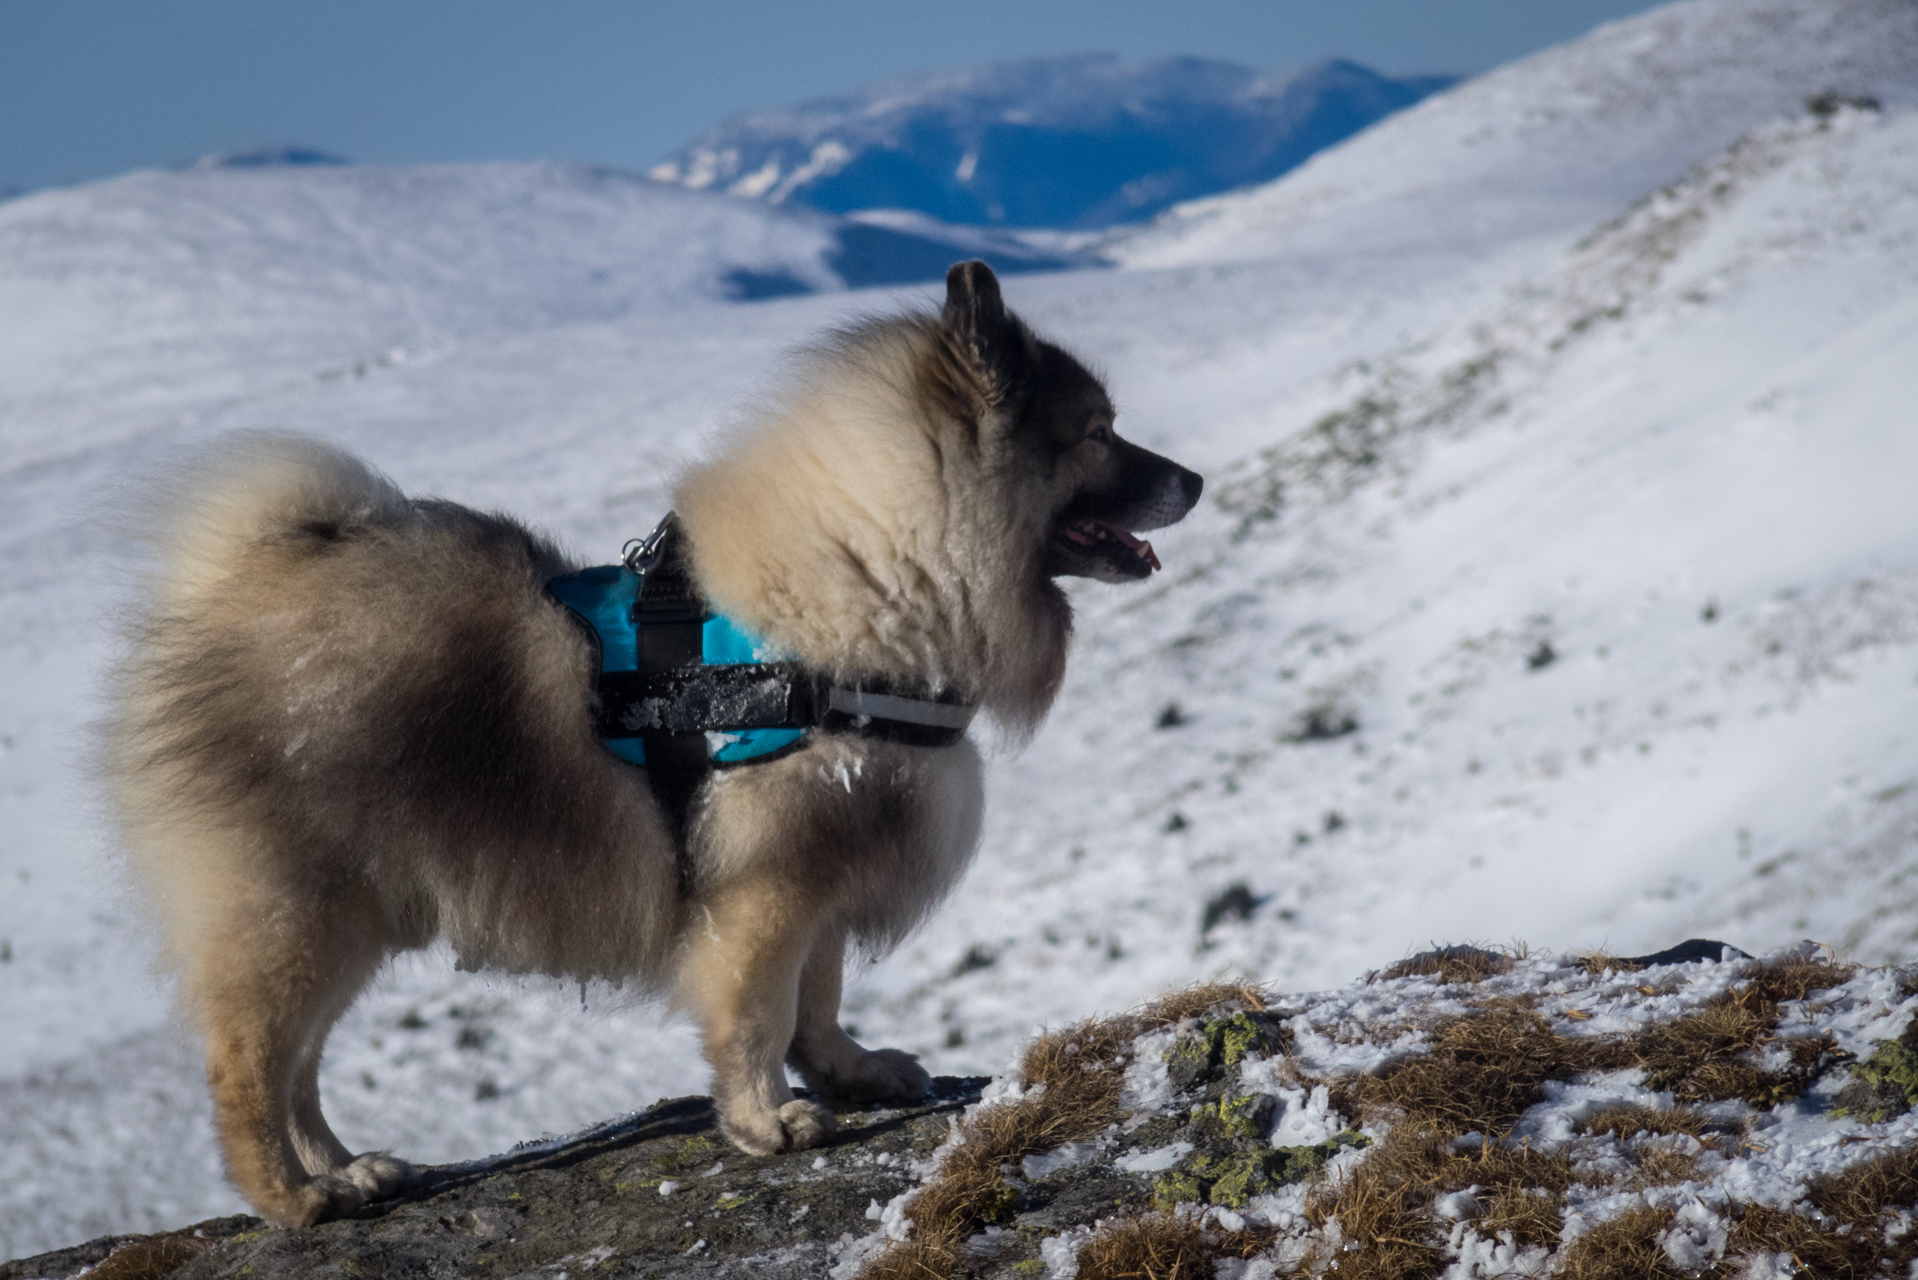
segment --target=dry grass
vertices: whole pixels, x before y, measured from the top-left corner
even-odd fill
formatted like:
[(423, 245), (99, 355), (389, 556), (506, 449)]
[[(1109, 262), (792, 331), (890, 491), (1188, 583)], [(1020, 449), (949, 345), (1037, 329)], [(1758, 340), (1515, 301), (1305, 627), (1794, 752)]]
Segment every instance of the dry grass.
[(1631, 973), (1639, 971), (1643, 966), (1605, 951), (1590, 951), (1577, 955), (1577, 963), (1582, 972), (1592, 976), (1600, 976), (1607, 972)]
[[(1749, 966), (1735, 987), (1688, 1015), (1620, 1037), (1561, 1036), (1523, 1000), (1498, 999), (1434, 1029), (1430, 1052), (1367, 1075), (1332, 1081), (1341, 1113), (1391, 1121), (1387, 1134), (1362, 1161), (1308, 1193), (1306, 1218), (1323, 1232), (1336, 1220), (1339, 1245), (1323, 1245), (1315, 1265), (1333, 1267), (1343, 1280), (1423, 1280), (1443, 1267), (1442, 1233), (1431, 1209), (1437, 1196), (1478, 1186), (1477, 1231), (1525, 1245), (1557, 1246), (1572, 1171), (1570, 1160), (1496, 1142), (1542, 1094), (1542, 1084), (1594, 1070), (1643, 1067), (1650, 1087), (1673, 1091), (1682, 1103), (1736, 1098), (1766, 1107), (1796, 1093), (1841, 1057), (1830, 1039), (1777, 1040), (1780, 1005), (1844, 983), (1854, 970), (1828, 961), (1793, 959)], [(981, 1226), (1008, 1218), (1018, 1207), (1001, 1171), (1024, 1157), (1094, 1135), (1118, 1119), (1125, 1061), (1138, 1034), (1226, 1008), (1263, 1010), (1266, 995), (1254, 986), (1211, 984), (1177, 992), (1129, 1015), (1044, 1036), (1027, 1048), (1023, 1079), (1046, 1088), (968, 1119), (940, 1169), (906, 1208), (914, 1233), (867, 1266), (864, 1280), (943, 1280), (964, 1270), (963, 1241)], [(1918, 1233), (1887, 1246), (1883, 1231), (1888, 1207), (1918, 1203), (1918, 1152), (1882, 1158), (1812, 1184), (1808, 1215), (1751, 1207), (1734, 1226), (1728, 1259), (1760, 1251), (1793, 1253), (1814, 1274), (1844, 1280), (1918, 1258)], [(1090, 1280), (1197, 1280), (1220, 1256), (1247, 1256), (1271, 1242), (1256, 1232), (1227, 1237), (1175, 1213), (1153, 1213), (1102, 1224), (1080, 1255), (1080, 1274)], [(1599, 1225), (1561, 1252), (1559, 1274), (1570, 1280), (1664, 1280), (1681, 1275), (1657, 1240), (1673, 1219), (1669, 1211), (1641, 1207)], [(1693, 1178), (1700, 1155), (1680, 1135), (1711, 1144), (1706, 1117), (1684, 1105), (1665, 1110), (1620, 1105), (1592, 1115), (1580, 1127), (1630, 1143), (1639, 1187)], [(1447, 983), (1476, 983), (1510, 966), (1510, 957), (1476, 948), (1447, 948), (1411, 958), (1380, 976), (1432, 975)], [(1790, 1050), (1785, 1068), (1761, 1068), (1752, 1059), (1767, 1045)], [(1626, 968), (1617, 958), (1595, 953), (1580, 961), (1588, 973)], [(1456, 1135), (1473, 1131), (1492, 1136), (1472, 1149), (1454, 1150)]]
[(1140, 1023), (1147, 1029), (1171, 1025), (1191, 1017), (1197, 1017), (1219, 1004), (1237, 1002), (1252, 1011), (1263, 1011), (1266, 1006), (1265, 992), (1256, 986), (1230, 983), (1207, 983), (1169, 993), (1148, 1005), (1136, 1015)]
[(1196, 1218), (1168, 1213), (1157, 1213), (1103, 1223), (1078, 1254), (1079, 1280), (1209, 1280), (1215, 1251), (1208, 1246)]
[(1767, 1108), (1802, 1091), (1809, 1081), (1843, 1058), (1830, 1036), (1786, 1042), (1793, 1059), (1787, 1070), (1762, 1069), (1747, 1059), (1749, 1054), (1773, 1037), (1782, 1003), (1846, 982), (1856, 968), (1826, 961), (1795, 959), (1750, 965), (1743, 981), (1696, 1013), (1647, 1028), (1624, 1041), (1632, 1063), (1645, 1069), (1647, 1087), (1672, 1091), (1681, 1102), (1737, 1100)]
[(1497, 1188), (1484, 1202), (1483, 1211), (1474, 1224), (1480, 1235), (1491, 1238), (1508, 1231), (1517, 1245), (1556, 1247), (1563, 1224), (1563, 1195), (1545, 1189), (1510, 1184)]
[(1355, 1083), (1354, 1090), (1362, 1103), (1395, 1107), (1455, 1132), (1504, 1132), (1526, 1108), (1541, 1099), (1540, 1084), (1609, 1064), (1607, 1048), (1601, 1041), (1557, 1036), (1541, 1016), (1521, 1010), (1496, 1010), (1452, 1020), (1435, 1030), (1429, 1055), (1407, 1059)]
[(1754, 1205), (1745, 1208), (1734, 1226), (1727, 1249), (1728, 1258), (1759, 1252), (1791, 1254), (1808, 1273), (1824, 1280), (1861, 1280), (1887, 1273), (1904, 1274), (1918, 1254), (1918, 1234), (1909, 1233), (1888, 1244), (1884, 1231), (1896, 1209), (1918, 1206), (1918, 1149), (1893, 1152), (1812, 1181), (1804, 1198), (1811, 1215)]
[(1678, 1107), (1663, 1110), (1637, 1105), (1620, 1105), (1603, 1109), (1584, 1120), (1579, 1126), (1584, 1132), (1593, 1134), (1610, 1133), (1622, 1140), (1644, 1133), (1659, 1135), (1681, 1134), (1699, 1138), (1706, 1133), (1709, 1123), (1705, 1116), (1692, 1108)]
[(962, 1242), (979, 1227), (1009, 1217), (1016, 1204), (1001, 1167), (1099, 1132), (1121, 1118), (1119, 1099), (1123, 1083), (1124, 1056), (1141, 1029), (1141, 1020), (1125, 1017), (1086, 1023), (1038, 1038), (1026, 1051), (1020, 1068), (1026, 1085), (1044, 1084), (1045, 1088), (1011, 1104), (987, 1108), (963, 1123), (960, 1141), (905, 1210), (914, 1227), (909, 1240), (893, 1245), (862, 1272), (866, 1280), (903, 1280), (956, 1275), (963, 1263)]
[(1632, 1154), (1636, 1168), (1635, 1186), (1641, 1188), (1691, 1180), (1697, 1175), (1700, 1156), (1696, 1153), (1675, 1149), (1669, 1146), (1652, 1145), (1641, 1147)]
[(1674, 1216), (1671, 1210), (1640, 1207), (1598, 1224), (1563, 1251), (1559, 1276), (1564, 1280), (1684, 1280), (1684, 1273), (1677, 1269), (1657, 1239), (1671, 1224)]
[(1563, 1193), (1574, 1177), (1566, 1159), (1488, 1142), (1460, 1152), (1452, 1147), (1453, 1132), (1424, 1115), (1403, 1117), (1370, 1154), (1336, 1183), (1323, 1183), (1308, 1196), (1307, 1219), (1322, 1228), (1336, 1217), (1344, 1244), (1336, 1258), (1339, 1276), (1371, 1280), (1403, 1280), (1433, 1274), (1442, 1255), (1435, 1242), (1431, 1205), (1436, 1196), (1474, 1186), (1483, 1187), (1481, 1228), (1493, 1234), (1508, 1229), (1523, 1243), (1555, 1242), (1562, 1221)]
[(1394, 964), (1377, 975), (1379, 980), (1390, 980), (1416, 976), (1436, 976), (1441, 984), (1475, 984), (1512, 968), (1513, 958), (1509, 953), (1468, 944), (1440, 947), (1409, 957)]
[(1078, 1255), (1078, 1280), (1184, 1280), (1188, 1277), (1208, 1278), (1214, 1274), (1213, 1261), (1223, 1257), (1250, 1258), (1270, 1247), (1276, 1237), (1271, 1230), (1255, 1229), (1227, 1232), (1215, 1226), (1202, 1226), (1197, 1216), (1172, 1212), (1154, 1212), (1131, 1217), (1102, 1221)]
[[(1439, 1256), (1430, 1205), (1438, 1194), (1480, 1185), (1478, 1231), (1491, 1237), (1508, 1230), (1517, 1243), (1555, 1246), (1563, 1219), (1563, 1193), (1573, 1178), (1568, 1160), (1486, 1142), (1475, 1155), (1452, 1151), (1450, 1139), (1463, 1132), (1502, 1135), (1542, 1094), (1542, 1083), (1596, 1070), (1643, 1066), (1653, 1087), (1672, 1089), (1687, 1102), (1737, 1097), (1757, 1105), (1771, 1105), (1797, 1092), (1836, 1059), (1829, 1040), (1789, 1041), (1793, 1060), (1786, 1070), (1764, 1070), (1748, 1059), (1776, 1033), (1780, 1004), (1844, 983), (1852, 969), (1824, 961), (1794, 959), (1750, 966), (1737, 986), (1691, 1015), (1618, 1038), (1561, 1037), (1543, 1017), (1512, 1002), (1495, 1002), (1435, 1029), (1430, 1053), (1348, 1082), (1351, 1100), (1368, 1113), (1398, 1112), (1387, 1138), (1339, 1183), (1323, 1185), (1309, 1199), (1308, 1217), (1322, 1228), (1336, 1217), (1344, 1244), (1336, 1258), (1339, 1274), (1373, 1280), (1406, 1280), (1436, 1272)], [(1601, 1225), (1564, 1252), (1564, 1275), (1576, 1280), (1678, 1276), (1656, 1238), (1670, 1222), (1670, 1213), (1643, 1208)], [(1682, 1106), (1665, 1111), (1621, 1106), (1591, 1116), (1584, 1129), (1628, 1139), (1641, 1135), (1682, 1135), (1706, 1141), (1707, 1120), (1695, 1110)], [(1699, 1155), (1672, 1142), (1635, 1143), (1636, 1185), (1658, 1185), (1695, 1177)], [(1592, 956), (1584, 963), (1588, 971), (1624, 967), (1612, 956)], [(1432, 953), (1406, 972), (1437, 972), (1443, 953)]]
[(179, 1270), (214, 1246), (219, 1241), (182, 1233), (145, 1238), (122, 1245), (86, 1273), (89, 1280), (161, 1280)]
[(1420, 1280), (1435, 1275), (1443, 1263), (1443, 1251), (1430, 1240), (1433, 1228), (1430, 1216), (1409, 1204), (1405, 1188), (1394, 1184), (1386, 1177), (1370, 1172), (1371, 1158), (1348, 1173), (1335, 1190), (1308, 1200), (1308, 1221), (1322, 1229), (1336, 1216), (1343, 1245), (1329, 1261), (1343, 1280)]
[(862, 1280), (929, 1280), (957, 1275), (965, 1264), (962, 1244), (978, 1227), (1009, 1218), (1016, 1209), (1015, 1194), (1005, 1181), (1002, 1167), (1098, 1133), (1122, 1118), (1120, 1104), (1125, 1068), (1134, 1040), (1144, 1031), (1177, 1023), (1225, 1003), (1256, 1010), (1264, 1008), (1263, 994), (1255, 987), (1215, 982), (1169, 994), (1133, 1014), (1087, 1022), (1040, 1037), (1028, 1047), (1021, 1061), (1021, 1076), (1030, 1093), (1015, 1102), (982, 1110), (961, 1124), (958, 1142), (950, 1149), (938, 1169), (905, 1208), (913, 1229), (908, 1240), (893, 1244), (862, 1271)]
[(1830, 989), (1845, 984), (1857, 971), (1857, 966), (1823, 959), (1786, 958), (1771, 962), (1755, 962), (1747, 974), (1747, 984), (1737, 998), (1755, 999), (1775, 1005), (1786, 1001), (1803, 999), (1816, 991)]

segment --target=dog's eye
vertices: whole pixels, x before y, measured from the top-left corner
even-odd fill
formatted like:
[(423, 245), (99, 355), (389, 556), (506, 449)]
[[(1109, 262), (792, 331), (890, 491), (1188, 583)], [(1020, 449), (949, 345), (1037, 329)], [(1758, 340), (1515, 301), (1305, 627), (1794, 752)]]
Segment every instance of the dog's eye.
[(1087, 439), (1109, 444), (1113, 438), (1111, 425), (1102, 422), (1096, 425), (1088, 432)]

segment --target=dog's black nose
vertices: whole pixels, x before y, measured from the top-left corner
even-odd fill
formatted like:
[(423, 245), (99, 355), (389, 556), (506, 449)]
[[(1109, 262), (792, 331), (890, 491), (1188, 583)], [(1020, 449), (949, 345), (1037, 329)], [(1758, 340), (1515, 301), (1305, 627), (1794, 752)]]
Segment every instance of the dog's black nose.
[(1185, 493), (1188, 509), (1197, 503), (1202, 493), (1204, 482), (1203, 477), (1195, 472), (1181, 468), (1179, 479)]

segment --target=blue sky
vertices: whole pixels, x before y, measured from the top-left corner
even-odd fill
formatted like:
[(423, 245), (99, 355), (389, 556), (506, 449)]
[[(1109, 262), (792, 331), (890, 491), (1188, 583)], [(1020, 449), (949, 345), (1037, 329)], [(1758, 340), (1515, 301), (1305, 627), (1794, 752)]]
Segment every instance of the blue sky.
[(28, 188), (82, 181), (135, 168), (172, 165), (212, 152), (286, 143), (313, 146), (372, 163), (552, 157), (643, 168), (729, 113), (831, 93), (900, 71), (1025, 56), (1104, 49), (1134, 58), (1193, 53), (1273, 69), (1341, 54), (1389, 72), (1480, 71), (1651, 5), (1637, 0), (945, 0), (846, 0), (836, 3), (718, 0), (673, 4), (572, 0), (0, 0), (0, 184)]

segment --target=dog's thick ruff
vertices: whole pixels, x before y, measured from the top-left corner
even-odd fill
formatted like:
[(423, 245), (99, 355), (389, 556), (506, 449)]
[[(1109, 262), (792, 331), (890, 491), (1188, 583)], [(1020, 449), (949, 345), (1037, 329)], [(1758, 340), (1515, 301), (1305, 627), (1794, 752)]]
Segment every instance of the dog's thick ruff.
[[(121, 668), (104, 758), (134, 869), (145, 882), (188, 1009), (207, 1037), (208, 1074), (229, 1175), (258, 1211), (283, 1223), (310, 1223), (393, 1191), (406, 1166), (345, 1150), (321, 1117), (316, 1072), (329, 1029), (390, 954), (445, 938), (466, 966), (630, 982), (664, 995), (699, 1024), (723, 1128), (745, 1151), (764, 1152), (819, 1142), (833, 1124), (825, 1106), (793, 1096), (786, 1066), (822, 1094), (871, 1100), (915, 1097), (926, 1077), (909, 1054), (862, 1049), (836, 1023), (846, 948), (890, 948), (947, 892), (970, 858), (980, 825), (980, 760), (970, 741), (935, 750), (819, 729), (778, 760), (705, 774), (687, 801), (684, 890), (675, 869), (679, 842), (643, 774), (607, 751), (595, 731), (593, 641), (543, 587), (578, 567), (515, 521), (437, 500), (410, 499), (348, 454), (311, 440), (231, 438), (183, 474), (152, 523), (159, 556)], [(1059, 684), (1071, 618), (1055, 573), (1123, 580), (1148, 575), (1157, 559), (1134, 534), (1179, 520), (1198, 498), (1199, 478), (1112, 435), (1112, 406), (1095, 378), (1004, 310), (992, 273), (977, 263), (954, 268), (943, 314), (879, 320), (830, 339), (791, 395), (676, 484), (692, 588), (742, 627), (849, 689), (865, 678), (951, 691), (1017, 732), (1037, 724)]]

